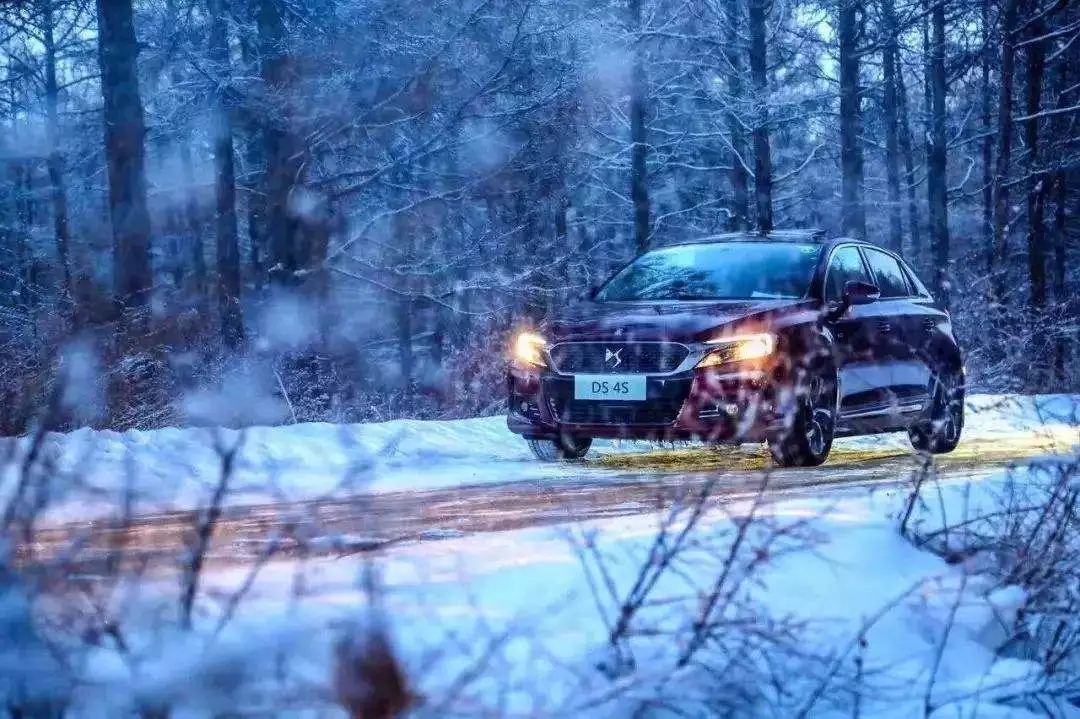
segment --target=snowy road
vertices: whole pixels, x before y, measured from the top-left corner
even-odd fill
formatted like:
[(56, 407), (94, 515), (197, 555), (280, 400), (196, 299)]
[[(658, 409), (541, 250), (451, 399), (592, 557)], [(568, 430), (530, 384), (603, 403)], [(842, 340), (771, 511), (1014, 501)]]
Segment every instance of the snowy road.
[[(894, 488), (905, 484), (925, 460), (913, 454), (903, 434), (838, 440), (826, 465), (812, 469), (776, 469), (761, 446), (657, 448), (644, 443), (597, 443), (586, 462), (549, 464), (533, 461), (521, 440), (508, 432), (502, 417), (443, 422), (400, 421), (365, 425), (296, 425), (243, 431), (180, 429), (122, 433), (82, 431), (52, 436), (39, 454), (49, 458), (50, 503), (38, 521), (37, 556), (48, 556), (77, 539), (83, 558), (123, 548), (126, 556), (170, 556), (190, 542), (199, 516), (222, 486), (222, 451), (237, 449), (212, 538), (211, 561), (244, 562), (267, 551), (271, 541), (285, 554), (295, 554), (299, 545), (316, 555), (341, 555), (468, 535), (632, 515), (648, 515), (706, 487), (713, 507), (753, 493), (766, 481), (766, 501), (800, 495), (820, 497), (867, 487)], [(936, 458), (932, 469), (946, 482), (991, 476), (1003, 466), (1043, 454), (1071, 451), (1080, 441), (1077, 398), (1062, 396), (1029, 397), (980, 395), (969, 398), (966, 436), (954, 453)], [(2, 488), (15, 489), (21, 480), (17, 453), (7, 467)], [(123, 506), (132, 508), (126, 519), (117, 520)]]
[[(374, 492), (314, 500), (258, 503), (226, 507), (216, 525), (209, 560), (224, 563), (246, 562), (264, 553), (272, 536), (283, 554), (296, 554), (302, 544), (310, 556), (338, 556), (391, 549), (475, 533), (503, 531), (605, 518), (656, 513), (683, 498), (705, 496), (710, 507), (755, 495), (765, 482), (764, 497), (770, 501), (801, 495), (819, 495), (874, 487), (887, 490), (905, 485), (927, 460), (895, 446), (876, 449), (838, 447), (827, 465), (811, 469), (772, 468), (762, 448), (694, 449), (639, 453), (612, 453), (580, 464), (544, 465), (529, 461), (503, 462), (494, 468), (506, 480), (453, 487)], [(120, 526), (106, 522), (66, 522), (40, 531), (36, 548), (37, 556), (47, 556), (78, 538), (85, 558), (122, 548), (129, 557), (174, 557), (191, 535), (198, 517), (193, 510), (141, 514)], [(1019, 463), (1046, 450), (1042, 439), (1014, 437), (1009, 440), (969, 440), (953, 455), (935, 458), (932, 470), (940, 482), (964, 481), (993, 474), (1005, 465)]]

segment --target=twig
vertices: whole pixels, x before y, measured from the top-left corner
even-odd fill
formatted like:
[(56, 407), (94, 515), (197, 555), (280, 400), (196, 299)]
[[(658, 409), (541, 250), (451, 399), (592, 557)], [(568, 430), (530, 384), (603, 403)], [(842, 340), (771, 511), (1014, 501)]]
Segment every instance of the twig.
[(232, 477), (235, 471), (235, 459), (244, 442), (245, 434), (241, 433), (233, 446), (226, 448), (219, 443), (217, 447), (221, 461), (221, 474), (207, 510), (196, 519), (194, 544), (189, 562), (185, 567), (185, 575), (180, 604), (182, 626), (186, 629), (191, 629), (191, 616), (201, 574), (209, 548), (213, 532), (222, 510), (222, 506)]
[(293, 405), (285, 388), (283, 381), (279, 372), (275, 368), (274, 374), (283, 397), (290, 412), (292, 423), (297, 425), (298, 421), (297, 416)]

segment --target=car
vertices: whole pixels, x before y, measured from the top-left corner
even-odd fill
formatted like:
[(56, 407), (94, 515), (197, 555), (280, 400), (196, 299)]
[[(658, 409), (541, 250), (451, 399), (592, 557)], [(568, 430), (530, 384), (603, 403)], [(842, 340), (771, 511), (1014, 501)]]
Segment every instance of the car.
[(546, 460), (583, 459), (595, 438), (697, 440), (713, 443), (766, 443), (777, 464), (784, 467), (819, 465), (826, 460), (835, 438), (898, 431), (906, 431), (916, 451), (946, 453), (957, 447), (964, 423), (964, 365), (949, 313), (897, 254), (867, 241), (830, 237), (814, 229), (763, 233), (732, 233), (665, 245), (644, 252), (616, 272), (583, 301), (552, 314), (536, 326), (523, 329), (513, 339), (507, 379), (509, 430), (525, 438), (536, 457)]

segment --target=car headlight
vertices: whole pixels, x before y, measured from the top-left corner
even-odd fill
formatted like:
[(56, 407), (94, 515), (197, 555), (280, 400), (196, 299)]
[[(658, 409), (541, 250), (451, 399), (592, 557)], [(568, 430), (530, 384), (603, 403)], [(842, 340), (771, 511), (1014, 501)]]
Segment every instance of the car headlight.
[(520, 364), (528, 366), (541, 367), (546, 367), (546, 361), (544, 355), (544, 351), (547, 345), (546, 340), (541, 336), (535, 333), (526, 331), (518, 334), (514, 341), (513, 352), (514, 359)]
[(718, 345), (716, 349), (711, 351), (698, 363), (697, 368), (715, 367), (734, 362), (740, 362), (764, 358), (770, 356), (775, 350), (776, 339), (774, 335), (766, 333), (738, 335), (708, 341), (707, 344)]

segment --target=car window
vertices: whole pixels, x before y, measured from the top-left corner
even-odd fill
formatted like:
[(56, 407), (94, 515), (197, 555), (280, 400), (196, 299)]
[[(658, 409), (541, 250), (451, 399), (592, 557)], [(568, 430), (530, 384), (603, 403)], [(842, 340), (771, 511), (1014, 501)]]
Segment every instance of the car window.
[(859, 252), (855, 246), (847, 246), (837, 249), (832, 255), (826, 277), (826, 300), (838, 300), (842, 298), (843, 290), (846, 283), (850, 281), (871, 282)]
[(916, 294), (926, 297), (930, 297), (932, 296), (929, 290), (910, 266), (903, 262), (900, 263), (905, 272), (910, 286), (914, 287)]
[(875, 284), (879, 287), (882, 298), (908, 297), (910, 292), (904, 273), (896, 259), (882, 252), (869, 248), (863, 248), (873, 276)]
[(805, 297), (821, 252), (821, 245), (800, 243), (754, 241), (750, 242), (721, 242), (681, 245), (658, 249), (643, 254), (609, 280), (596, 294), (596, 301), (686, 300), (769, 299), (791, 299)]

